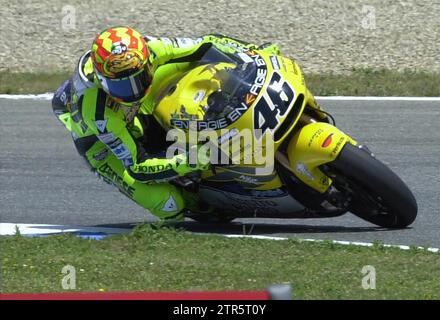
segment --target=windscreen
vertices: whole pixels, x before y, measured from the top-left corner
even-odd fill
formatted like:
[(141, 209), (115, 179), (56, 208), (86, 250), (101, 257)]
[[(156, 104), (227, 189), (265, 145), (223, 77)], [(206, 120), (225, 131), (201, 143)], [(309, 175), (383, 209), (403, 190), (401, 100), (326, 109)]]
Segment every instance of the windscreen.
[(242, 102), (246, 104), (246, 97), (252, 87), (256, 74), (256, 66), (252, 63), (237, 64), (235, 68), (229, 68), (217, 70), (213, 78), (217, 78), (220, 82), (220, 89), (210, 94), (207, 100), (206, 112), (204, 119), (208, 121), (220, 119), (225, 117), (235, 109), (242, 106)]
[[(255, 99), (264, 83), (266, 72), (266, 68), (260, 70), (257, 66), (256, 60), (247, 53), (242, 53), (227, 55), (219, 51), (213, 47), (206, 54), (200, 63), (210, 63), (213, 68), (213, 78), (219, 81), (220, 85), (219, 90), (215, 91), (209, 95), (205, 112), (204, 120), (209, 121), (223, 119), (237, 108), (243, 108), (243, 104), (248, 107)], [(225, 62), (230, 63), (231, 67), (216, 69), (214, 64), (219, 62)]]

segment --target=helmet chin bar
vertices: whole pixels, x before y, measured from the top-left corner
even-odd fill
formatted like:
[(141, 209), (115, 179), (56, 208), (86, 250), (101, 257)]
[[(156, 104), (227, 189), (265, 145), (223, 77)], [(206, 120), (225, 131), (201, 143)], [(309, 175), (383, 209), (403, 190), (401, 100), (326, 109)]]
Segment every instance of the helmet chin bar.
[(107, 77), (96, 71), (96, 75), (99, 80), (104, 91), (105, 91), (117, 101), (120, 103), (132, 104), (134, 102), (142, 100), (148, 91), (152, 81), (152, 78), (148, 69), (149, 68), (142, 68), (140, 71), (132, 75), (120, 78), (111, 78)]
[(142, 97), (142, 98), (136, 101), (130, 102), (126, 102), (118, 98), (114, 97), (107, 93), (109, 95), (112, 104), (117, 105), (136, 108), (141, 106), (146, 97), (148, 92)]

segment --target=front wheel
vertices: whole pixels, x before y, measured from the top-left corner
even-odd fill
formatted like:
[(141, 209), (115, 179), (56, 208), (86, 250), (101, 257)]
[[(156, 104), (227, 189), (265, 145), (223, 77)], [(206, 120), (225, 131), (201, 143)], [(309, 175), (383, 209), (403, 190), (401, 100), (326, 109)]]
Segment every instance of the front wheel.
[(365, 220), (382, 227), (393, 228), (404, 228), (410, 225), (415, 219), (417, 215), (417, 203), (412, 193), (407, 186), (394, 172), (381, 162), (365, 149), (347, 143), (336, 160), (328, 164), (325, 170), (334, 181), (333, 185), (337, 190), (343, 194), (348, 205), (347, 209), (354, 214)]

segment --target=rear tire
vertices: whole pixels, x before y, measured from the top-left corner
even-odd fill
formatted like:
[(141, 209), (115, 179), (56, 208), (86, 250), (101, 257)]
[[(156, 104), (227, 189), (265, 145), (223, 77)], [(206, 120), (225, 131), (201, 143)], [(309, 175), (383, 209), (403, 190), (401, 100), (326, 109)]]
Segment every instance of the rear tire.
[(328, 164), (331, 172), (330, 175), (334, 181), (334, 186), (340, 191), (346, 194), (352, 198), (348, 207), (349, 211), (363, 219), (379, 226), (389, 228), (404, 228), (413, 223), (417, 215), (417, 203), (412, 193), (407, 186), (395, 173), (366, 150), (356, 146), (347, 143), (335, 161)]

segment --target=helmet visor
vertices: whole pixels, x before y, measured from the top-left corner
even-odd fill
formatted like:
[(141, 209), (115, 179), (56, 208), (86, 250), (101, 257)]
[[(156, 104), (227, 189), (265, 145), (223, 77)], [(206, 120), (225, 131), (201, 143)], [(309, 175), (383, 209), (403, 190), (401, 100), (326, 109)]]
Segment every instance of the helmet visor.
[(115, 98), (120, 99), (124, 102), (134, 102), (139, 100), (144, 97), (145, 94), (151, 84), (152, 78), (147, 65), (144, 68), (135, 74), (120, 78), (109, 78), (104, 76), (97, 71), (96, 74), (101, 83), (104, 90), (111, 96)]

